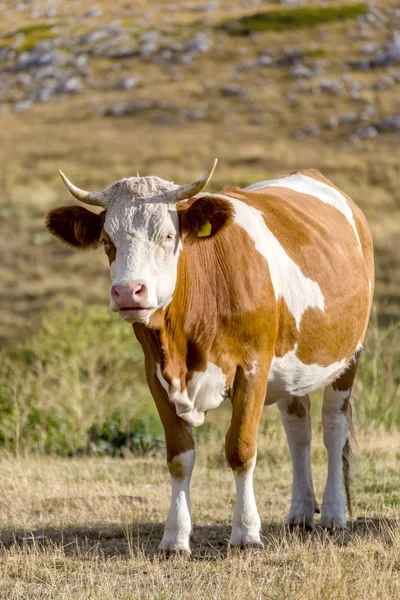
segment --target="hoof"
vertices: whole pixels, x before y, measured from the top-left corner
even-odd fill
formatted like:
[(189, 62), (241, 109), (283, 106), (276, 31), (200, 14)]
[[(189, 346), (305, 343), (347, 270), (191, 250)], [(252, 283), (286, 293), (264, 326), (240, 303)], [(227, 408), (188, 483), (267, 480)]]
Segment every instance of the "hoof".
[(285, 522), (285, 529), (292, 532), (293, 531), (297, 528), (302, 531), (306, 532), (311, 533), (315, 531), (315, 527), (313, 523), (306, 522), (304, 519), (302, 521), (294, 522)]
[(260, 541), (256, 541), (241, 545), (235, 545), (229, 542), (228, 549), (228, 556), (237, 556), (244, 553), (249, 553), (258, 552), (264, 549), (264, 544)]
[(170, 550), (166, 551), (160, 550), (160, 554), (164, 556), (165, 556), (166, 559), (176, 561), (186, 562), (190, 560), (191, 556), (191, 552), (189, 550), (183, 549), (179, 549), (181, 550)]

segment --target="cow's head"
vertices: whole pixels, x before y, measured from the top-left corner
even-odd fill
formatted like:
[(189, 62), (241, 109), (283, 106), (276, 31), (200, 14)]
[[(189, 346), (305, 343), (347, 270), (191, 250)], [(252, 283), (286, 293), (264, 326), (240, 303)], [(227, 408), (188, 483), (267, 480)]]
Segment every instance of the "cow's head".
[(63, 242), (78, 249), (91, 249), (103, 244), (110, 263), (111, 278), (110, 307), (113, 312), (119, 312), (124, 321), (148, 323), (151, 315), (159, 308), (165, 308), (171, 301), (176, 286), (178, 259), (183, 243), (212, 236), (232, 217), (231, 205), (222, 199), (214, 198), (194, 198), (210, 180), (217, 161), (203, 178), (189, 185), (179, 186), (154, 176), (123, 179), (114, 183), (101, 192), (87, 192), (76, 187), (60, 172), (62, 179), (73, 196), (86, 204), (100, 206), (104, 209), (99, 215), (79, 206), (69, 206), (57, 208), (49, 212), (46, 223), (50, 232)]

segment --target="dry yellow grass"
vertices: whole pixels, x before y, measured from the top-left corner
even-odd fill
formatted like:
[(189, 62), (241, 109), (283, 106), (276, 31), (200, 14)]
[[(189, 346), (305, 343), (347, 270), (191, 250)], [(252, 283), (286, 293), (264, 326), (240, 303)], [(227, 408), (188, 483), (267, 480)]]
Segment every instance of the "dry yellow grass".
[[(0, 463), (0, 512), (2, 548), (0, 558), (0, 597), (10, 599), (123, 599), (154, 598), (227, 599), (260, 598), (294, 600), (325, 600), (396, 599), (400, 596), (400, 527), (398, 505), (400, 455), (398, 451), (400, 439), (399, 433), (360, 432), (355, 482), (355, 517), (345, 535), (328, 535), (318, 530), (312, 535), (289, 534), (283, 530), (282, 523), (289, 505), (291, 476), (287, 450), (282, 429), (274, 424), (273, 411), (267, 411), (265, 431), (261, 438), (255, 481), (256, 496), (263, 523), (264, 551), (226, 556), (234, 497), (233, 477), (224, 462), (222, 445), (214, 440), (200, 441), (192, 486), (192, 503), (194, 530), (192, 543), (193, 557), (190, 563), (164, 559), (156, 553), (169, 503), (169, 477), (163, 457), (121, 460), (105, 458), (83, 459), (15, 459), (5, 456)], [(314, 474), (317, 497), (321, 498), (326, 472), (325, 454), (320, 434), (316, 429), (313, 450)], [(21, 540), (32, 533), (46, 536), (46, 540), (31, 542)]]

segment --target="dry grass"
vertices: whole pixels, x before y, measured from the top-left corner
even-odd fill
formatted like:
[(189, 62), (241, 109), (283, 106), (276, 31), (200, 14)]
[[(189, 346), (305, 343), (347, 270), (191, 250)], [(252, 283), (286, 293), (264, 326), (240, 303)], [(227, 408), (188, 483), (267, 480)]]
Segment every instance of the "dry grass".
[[(1, 541), (0, 597), (10, 599), (34, 598), (81, 599), (192, 598), (196, 599), (221, 598), (232, 599), (253, 598), (314, 600), (319, 599), (357, 600), (364, 598), (398, 599), (400, 593), (399, 452), (399, 433), (360, 432), (355, 483), (355, 519), (345, 535), (327, 535), (317, 530), (313, 535), (288, 534), (281, 525), (289, 504), (291, 474), (283, 430), (275, 425), (272, 410), (266, 412), (265, 431), (261, 439), (255, 486), (263, 527), (265, 548), (262, 552), (226, 556), (234, 497), (233, 477), (224, 462), (221, 444), (212, 439), (200, 442), (192, 486), (192, 506), (194, 525), (192, 562), (184, 563), (159, 557), (157, 551), (169, 502), (169, 478), (163, 458), (118, 460), (106, 459), (3, 459), (0, 463), (0, 519), (2, 524)], [(313, 450), (314, 477), (317, 497), (321, 498), (326, 472), (325, 455), (320, 434), (316, 429)], [(22, 539), (32, 533), (46, 536), (31, 543)]]

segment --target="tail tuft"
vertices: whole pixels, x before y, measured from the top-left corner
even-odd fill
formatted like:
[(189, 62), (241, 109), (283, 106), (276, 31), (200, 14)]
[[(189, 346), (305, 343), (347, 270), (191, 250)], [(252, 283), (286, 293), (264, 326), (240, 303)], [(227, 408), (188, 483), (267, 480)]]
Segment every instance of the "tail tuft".
[(351, 483), (351, 467), (353, 456), (349, 437), (348, 437), (344, 446), (342, 454), (342, 466), (347, 506), (350, 518), (352, 518), (352, 506)]

